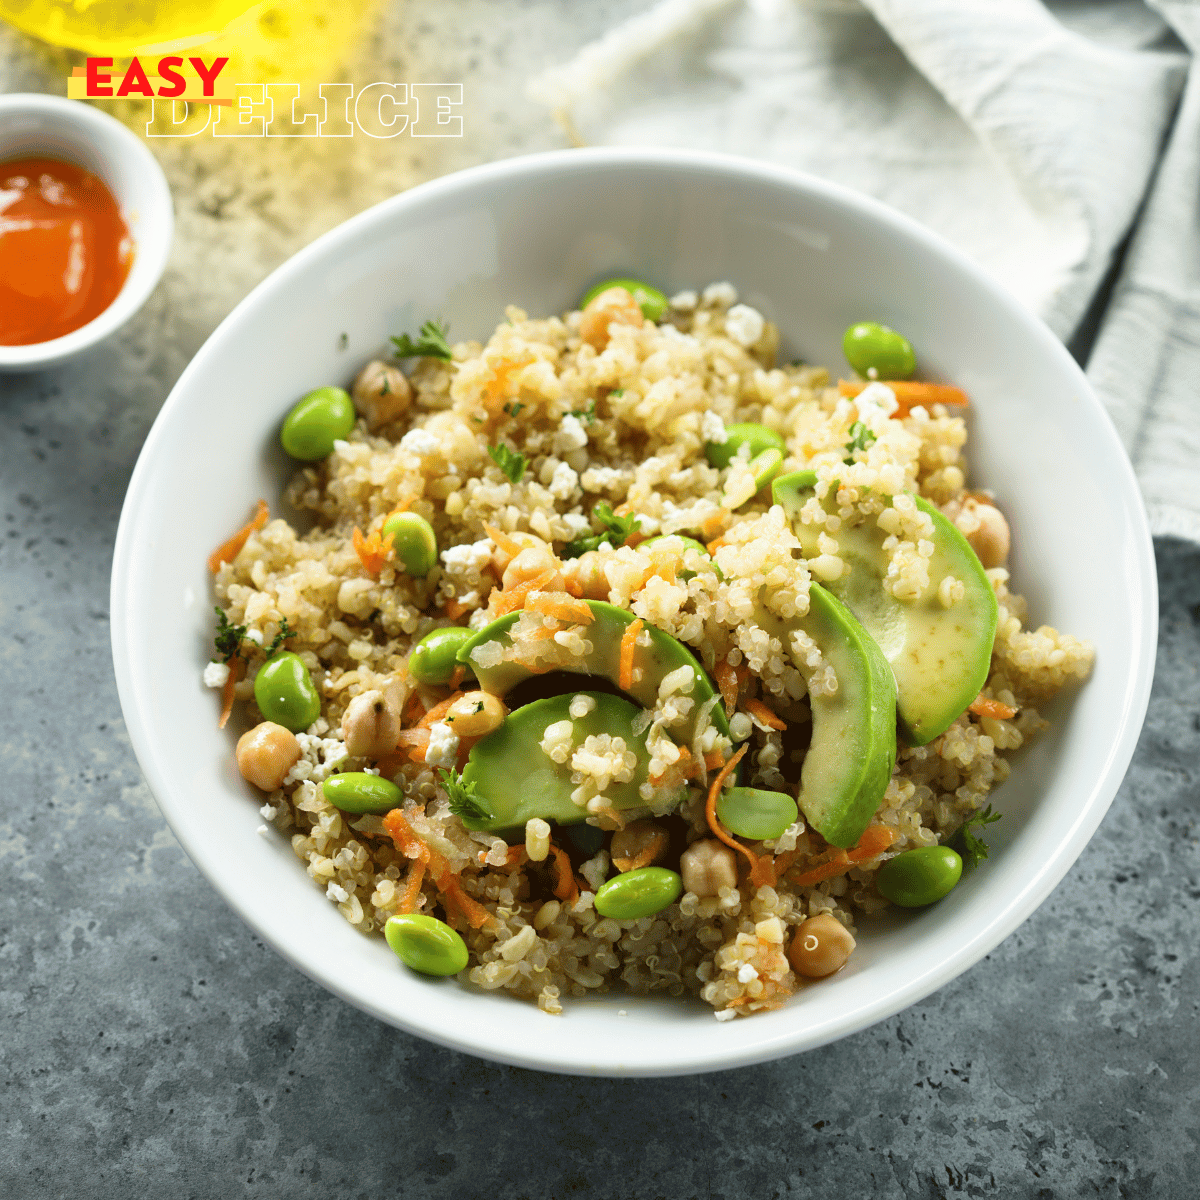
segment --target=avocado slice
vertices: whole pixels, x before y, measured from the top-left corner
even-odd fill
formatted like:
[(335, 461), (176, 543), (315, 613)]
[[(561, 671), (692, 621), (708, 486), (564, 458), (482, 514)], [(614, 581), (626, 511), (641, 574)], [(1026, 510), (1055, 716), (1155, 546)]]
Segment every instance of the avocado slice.
[[(695, 735), (695, 721), (704, 704), (715, 695), (714, 687), (690, 650), (683, 643), (648, 623), (644, 626), (652, 641), (649, 647), (637, 646), (634, 663), (643, 673), (627, 693), (644, 708), (653, 709), (657, 703), (660, 683), (666, 675), (684, 665), (692, 668), (694, 678), (690, 695), (695, 703), (687, 719), (669, 730), (675, 741), (690, 745)], [(603, 677), (619, 687), (620, 638), (635, 619), (633, 614), (607, 602), (588, 600), (594, 621), (586, 627), (586, 637), (595, 649), (584, 659), (554, 662), (553, 669)], [(493, 666), (483, 666), (472, 656), (479, 646), (496, 641), (506, 648), (512, 645), (509, 631), (521, 614), (514, 611), (486, 625), (460, 647), (457, 659), (473, 671), (481, 689), (501, 697), (512, 687), (535, 673), (519, 662), (505, 661)], [(721, 703), (710, 708), (711, 721), (722, 735), (729, 737), (728, 723)]]
[[(463, 822), (467, 829), (492, 831), (521, 826), (534, 817), (566, 824), (582, 822), (588, 814), (586, 807), (577, 804), (570, 798), (577, 785), (573, 782), (570, 759), (559, 765), (542, 750), (540, 743), (549, 724), (569, 720), (573, 726), (572, 747), (578, 750), (588, 735), (619, 735), (638, 759), (629, 782), (613, 782), (604, 792), (606, 803), (618, 810), (645, 806), (638, 788), (647, 780), (650, 755), (646, 745), (646, 729), (635, 735), (633, 725), (641, 710), (629, 701), (605, 692), (581, 692), (538, 700), (512, 711), (499, 727), (472, 747), (461, 780), (466, 786), (474, 785), (481, 815), (462, 815)], [(577, 694), (588, 695), (596, 705), (585, 717), (570, 718), (569, 706)]]
[[(924, 498), (913, 495), (919, 509), (932, 519), (934, 552), (929, 564), (930, 583), (921, 596), (912, 602), (898, 600), (882, 586), (889, 562), (882, 545), (887, 535), (872, 521), (838, 529), (839, 554), (850, 570), (826, 585), (855, 615), (882, 650), (896, 678), (897, 709), (905, 739), (912, 745), (925, 745), (945, 731), (976, 697), (988, 677), (998, 614), (996, 596), (978, 558), (958, 529)], [(800, 521), (800, 509), (814, 494), (816, 472), (802, 471), (778, 478), (773, 485), (773, 500), (784, 506), (807, 558), (818, 554), (817, 529)], [(938, 600), (938, 586), (948, 574), (963, 582), (966, 594), (948, 610)]]
[[(811, 637), (836, 675), (839, 685), (834, 695), (809, 696), (813, 736), (802, 767), (798, 804), (809, 824), (831, 844), (845, 848), (856, 845), (878, 808), (890, 779), (896, 756), (896, 693), (894, 677), (880, 649), (845, 605), (814, 581), (810, 586), (808, 614), (789, 623), (773, 615), (760, 604), (756, 606), (755, 622), (789, 646), (788, 635), (796, 626)], [(808, 676), (807, 667), (798, 661), (796, 665)]]

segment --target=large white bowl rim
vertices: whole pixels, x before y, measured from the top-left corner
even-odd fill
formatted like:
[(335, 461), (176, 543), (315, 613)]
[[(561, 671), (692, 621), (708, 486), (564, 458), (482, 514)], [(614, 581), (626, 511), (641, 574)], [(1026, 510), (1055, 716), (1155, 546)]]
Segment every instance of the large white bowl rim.
[[(182, 846), (230, 905), (294, 966), (345, 1000), (391, 1024), (455, 1049), (521, 1066), (581, 1074), (666, 1075), (736, 1067), (820, 1046), (897, 1013), (968, 969), (1030, 915), (1078, 857), (1114, 797), (1137, 742), (1153, 675), (1157, 612), (1153, 549), (1137, 484), (1111, 423), (1071, 357), (1040, 321), (937, 235), (867, 197), (787, 169), (715, 154), (622, 148), (551, 152), (478, 167), (419, 186), (355, 217), (298, 253), (251, 292), (220, 325), (180, 378), (151, 430), (129, 486), (115, 547), (111, 603), (115, 670), (128, 730), (146, 779)], [(1095, 675), (1084, 687), (1051, 708), (1055, 728), (1024, 755), (996, 800), (1009, 817), (997, 827), (993, 859), (932, 910), (880, 922), (861, 942), (849, 968), (775, 1012), (718, 1024), (702, 1004), (614, 995), (566, 1003), (566, 1015), (555, 1019), (500, 994), (482, 994), (453, 981), (429, 982), (399, 969), (379, 940), (357, 937), (307, 878), (281, 837), (254, 838), (258, 818), (216, 732), (212, 695), (174, 686), (178, 658), (199, 677), (211, 601), (192, 559), (242, 521), (258, 486), (282, 488), (284, 463), (263, 441), (205, 468), (194, 480), (204, 507), (171, 512), (164, 496), (181, 505), (190, 445), (204, 438), (198, 407), (218, 403), (224, 359), (235, 356), (249, 392), (274, 386), (251, 362), (281, 305), (296, 329), (269, 357), (281, 380), (270, 398), (271, 423), (301, 391), (328, 380), (314, 376), (302, 298), (317, 289), (328, 306), (374, 255), (386, 266), (406, 228), (450, 230), (461, 211), (484, 228), (512, 193), (582, 203), (580, 188), (621, 180), (637, 210), (639, 181), (683, 205), (664, 219), (683, 223), (696, 205), (752, 196), (791, 246), (805, 245), (816, 269), (838, 235), (839, 221), (869, 241), (877, 273), (928, 270), (945, 297), (936, 318), (951, 329), (943, 338), (919, 306), (891, 300), (870, 313), (857, 312), (843, 272), (819, 281), (832, 316), (812, 329), (814, 361), (838, 362), (836, 332), (863, 315), (926, 328), (929, 345), (978, 336), (1012, 344), (1011, 376), (1035, 394), (1040, 376), (1053, 377), (1032, 408), (1012, 389), (1021, 429), (1007, 431), (998, 405), (975, 405), (973, 456), (984, 482), (999, 486), (987, 468), (1004, 438), (1046, 442), (1050, 458), (1022, 478), (1039, 505), (1036, 529), (1017, 525), (1017, 583), (1030, 583), (1034, 610), (1073, 615), (1100, 646)], [(612, 240), (581, 238), (587, 244), (564, 268), (561, 289), (548, 299), (565, 308), (586, 283), (611, 271), (636, 269)], [(437, 310), (436, 284), (419, 264), (412, 269), (418, 307), (393, 305), (345, 369), (359, 365), (381, 337)], [(974, 352), (943, 352), (929, 358), (934, 373), (945, 362), (973, 395), (995, 396), (998, 380), (971, 368)], [(1054, 470), (1054, 454), (1076, 495), (1050, 504), (1038, 480)], [(1022, 547), (1063, 547), (1048, 588)], [(486, 336), (500, 313), (476, 308), (454, 327), (459, 336)], [(1039, 405), (1050, 403), (1069, 415), (1069, 429), (1039, 423)], [(483, 265), (477, 282), (487, 306), (504, 295)], [(752, 288), (745, 298), (794, 329)], [(796, 211), (794, 224), (766, 212), (777, 205)], [(752, 252), (757, 207), (744, 213)], [(338, 317), (325, 314), (313, 329), (333, 331)], [(451, 263), (456, 248), (442, 244), (438, 256)], [(1035, 499), (1013, 496), (1018, 513)]]

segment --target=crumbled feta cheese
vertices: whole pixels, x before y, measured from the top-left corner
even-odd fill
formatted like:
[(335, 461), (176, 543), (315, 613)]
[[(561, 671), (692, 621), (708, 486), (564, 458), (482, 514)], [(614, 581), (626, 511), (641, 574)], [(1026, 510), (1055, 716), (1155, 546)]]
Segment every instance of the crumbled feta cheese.
[(425, 757), (425, 764), (433, 769), (441, 768), (450, 769), (456, 765), (459, 739), (452, 731), (450, 725), (444, 722), (436, 722), (431, 726), (430, 735)]
[(869, 425), (874, 414), (880, 411), (888, 417), (898, 409), (898, 403), (894, 391), (884, 383), (870, 383), (852, 401), (860, 420)]
[(205, 665), (202, 678), (204, 685), (210, 688), (223, 688), (227, 680), (230, 672), (229, 663), (211, 662)]
[(257, 827), (256, 832), (261, 836), (266, 837), (270, 837), (270, 831), (267, 825), (264, 824)]
[(765, 326), (764, 318), (755, 308), (739, 303), (728, 310), (725, 320), (725, 331), (731, 339), (744, 347), (749, 348), (758, 342), (763, 334)]
[(483, 570), (490, 561), (495, 548), (489, 537), (475, 542), (452, 546), (442, 552), (441, 559), (447, 571), (454, 573), (468, 573), (473, 570), (477, 572)]
[(717, 307), (729, 308), (736, 304), (738, 296), (736, 290), (732, 284), (725, 281), (711, 283), (704, 289), (702, 298), (705, 304)]
[(277, 815), (278, 809), (269, 803), (265, 803), (260, 809), (260, 814), (266, 821), (273, 821)]
[(747, 962), (742, 964), (738, 971), (737, 978), (740, 983), (748, 983), (759, 977), (759, 973), (753, 965)]
[(687, 289), (677, 293), (670, 301), (670, 306), (674, 309), (681, 312), (688, 312), (694, 310), (698, 301), (698, 296), (695, 290)]
[(568, 414), (563, 417), (559, 428), (554, 437), (553, 447), (556, 453), (564, 454), (582, 448), (588, 444), (588, 435), (584, 426), (578, 417)]
[(490, 620), (486, 609), (480, 608), (472, 612), (468, 622), (468, 627), (475, 631), (483, 628)]
[(349, 897), (347, 891), (337, 883), (331, 881), (327, 888), (326, 894), (328, 898), (338, 903), (345, 902)]
[(593, 467), (584, 472), (581, 481), (585, 490), (593, 492), (603, 491), (621, 482), (624, 478), (624, 472), (618, 468), (608, 467)]
[(558, 500), (569, 500), (578, 486), (579, 477), (576, 471), (566, 462), (562, 462), (555, 469), (549, 487), (550, 494)]
[(737, 1015), (737, 1010), (730, 1008), (729, 1008), (714, 1011), (714, 1017), (719, 1021), (724, 1022), (734, 1019)]
[(701, 425), (701, 434), (704, 440), (716, 444), (724, 444), (729, 439), (724, 422), (718, 414), (711, 410), (707, 410), (702, 414)]
[(245, 639), (260, 647), (264, 644), (264, 637), (261, 631), (250, 627), (244, 635)]
[(403, 436), (399, 444), (400, 450), (423, 457), (429, 456), (438, 452), (440, 443), (435, 436), (420, 428), (411, 430)]
[(588, 534), (591, 530), (591, 524), (588, 518), (577, 512), (571, 512), (562, 515), (562, 519), (569, 529), (572, 539)]

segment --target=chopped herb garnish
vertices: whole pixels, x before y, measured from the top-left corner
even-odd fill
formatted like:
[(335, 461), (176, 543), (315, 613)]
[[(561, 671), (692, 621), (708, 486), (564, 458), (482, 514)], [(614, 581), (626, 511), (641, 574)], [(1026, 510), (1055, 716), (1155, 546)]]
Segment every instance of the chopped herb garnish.
[(438, 773), (447, 794), (451, 811), (459, 817), (481, 821), (490, 820), (493, 814), (476, 794), (476, 784), (464, 784), (457, 769), (439, 769)]
[[(589, 424), (593, 423), (596, 417), (596, 411), (595, 399), (589, 401), (586, 409), (571, 410), (570, 415)], [(617, 392), (612, 394), (617, 395), (622, 394)]]
[(507, 414), (514, 418), (518, 415), (521, 410), (528, 405), (515, 400), (507, 403), (503, 407), (503, 411)]
[(524, 474), (526, 467), (526, 458), (521, 454), (513, 451), (503, 443), (488, 447), (489, 455), (505, 476), (514, 484), (519, 483)]
[(602, 533), (575, 539), (565, 546), (562, 553), (563, 559), (576, 558), (589, 551), (598, 549), (602, 545), (606, 544), (611, 547), (623, 545), (632, 534), (640, 529), (640, 519), (637, 515), (618, 516), (607, 502), (600, 502), (593, 509), (593, 518), (605, 527)]
[(1002, 814), (993, 811), (990, 803), (985, 809), (968, 817), (958, 832), (964, 863), (969, 867), (974, 867), (980, 862), (988, 858), (988, 847), (982, 838), (971, 830), (972, 825), (982, 828), (999, 820)]
[(225, 613), (219, 606), (213, 606), (217, 616), (217, 632), (214, 638), (214, 643), (218, 656), (212, 661), (222, 661), (227, 663), (234, 657), (239, 655), (241, 643), (248, 629), (247, 625), (233, 626)]
[(286, 639), (295, 632), (289, 628), (288, 621), (286, 616), (282, 618), (279, 629), (273, 640), (269, 647), (264, 652), (268, 659), (281, 647)]
[(865, 450), (877, 440), (877, 435), (860, 421), (856, 421), (850, 427), (848, 431), (851, 440), (845, 444), (845, 448), (850, 456), (843, 461), (848, 464), (853, 463), (853, 452)]
[(453, 353), (445, 337), (450, 326), (430, 320), (421, 325), (419, 337), (415, 340), (406, 334), (391, 339), (396, 347), (395, 355), (400, 358), (421, 357), (433, 357), (450, 361)]

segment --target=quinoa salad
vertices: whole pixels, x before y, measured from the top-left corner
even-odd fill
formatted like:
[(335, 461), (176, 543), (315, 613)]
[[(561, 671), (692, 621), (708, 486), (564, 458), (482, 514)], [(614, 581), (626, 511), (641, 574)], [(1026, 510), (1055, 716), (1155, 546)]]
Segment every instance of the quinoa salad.
[(887, 907), (935, 904), (985, 856), (992, 790), (1010, 775), (1009, 755), (1047, 725), (1038, 708), (1091, 671), (1092, 646), (1050, 627), (1026, 628), (1026, 602), (1010, 589), (1004, 498), (969, 486), (965, 395), (953, 386), (916, 381), (914, 351), (899, 333), (866, 321), (846, 331), (847, 378), (802, 362), (778, 365), (779, 329), (723, 282), (668, 297), (635, 279), (598, 284), (565, 316), (532, 317), (512, 306), (487, 342), (456, 342), (434, 321), (361, 370), (350, 389), (320, 386), (287, 414), (280, 440), (300, 465), (284, 494), (308, 530), (270, 516), (267, 504), (210, 558), (217, 608), (216, 656), (203, 670), (237, 739), (237, 764), (260, 798), (263, 836), (286, 838), (309, 876), (360, 934), (385, 937), (405, 968), (511, 993), (557, 1015), (570, 998), (608, 990), (699, 996), (722, 1021), (774, 1008), (849, 962), (860, 924)]

